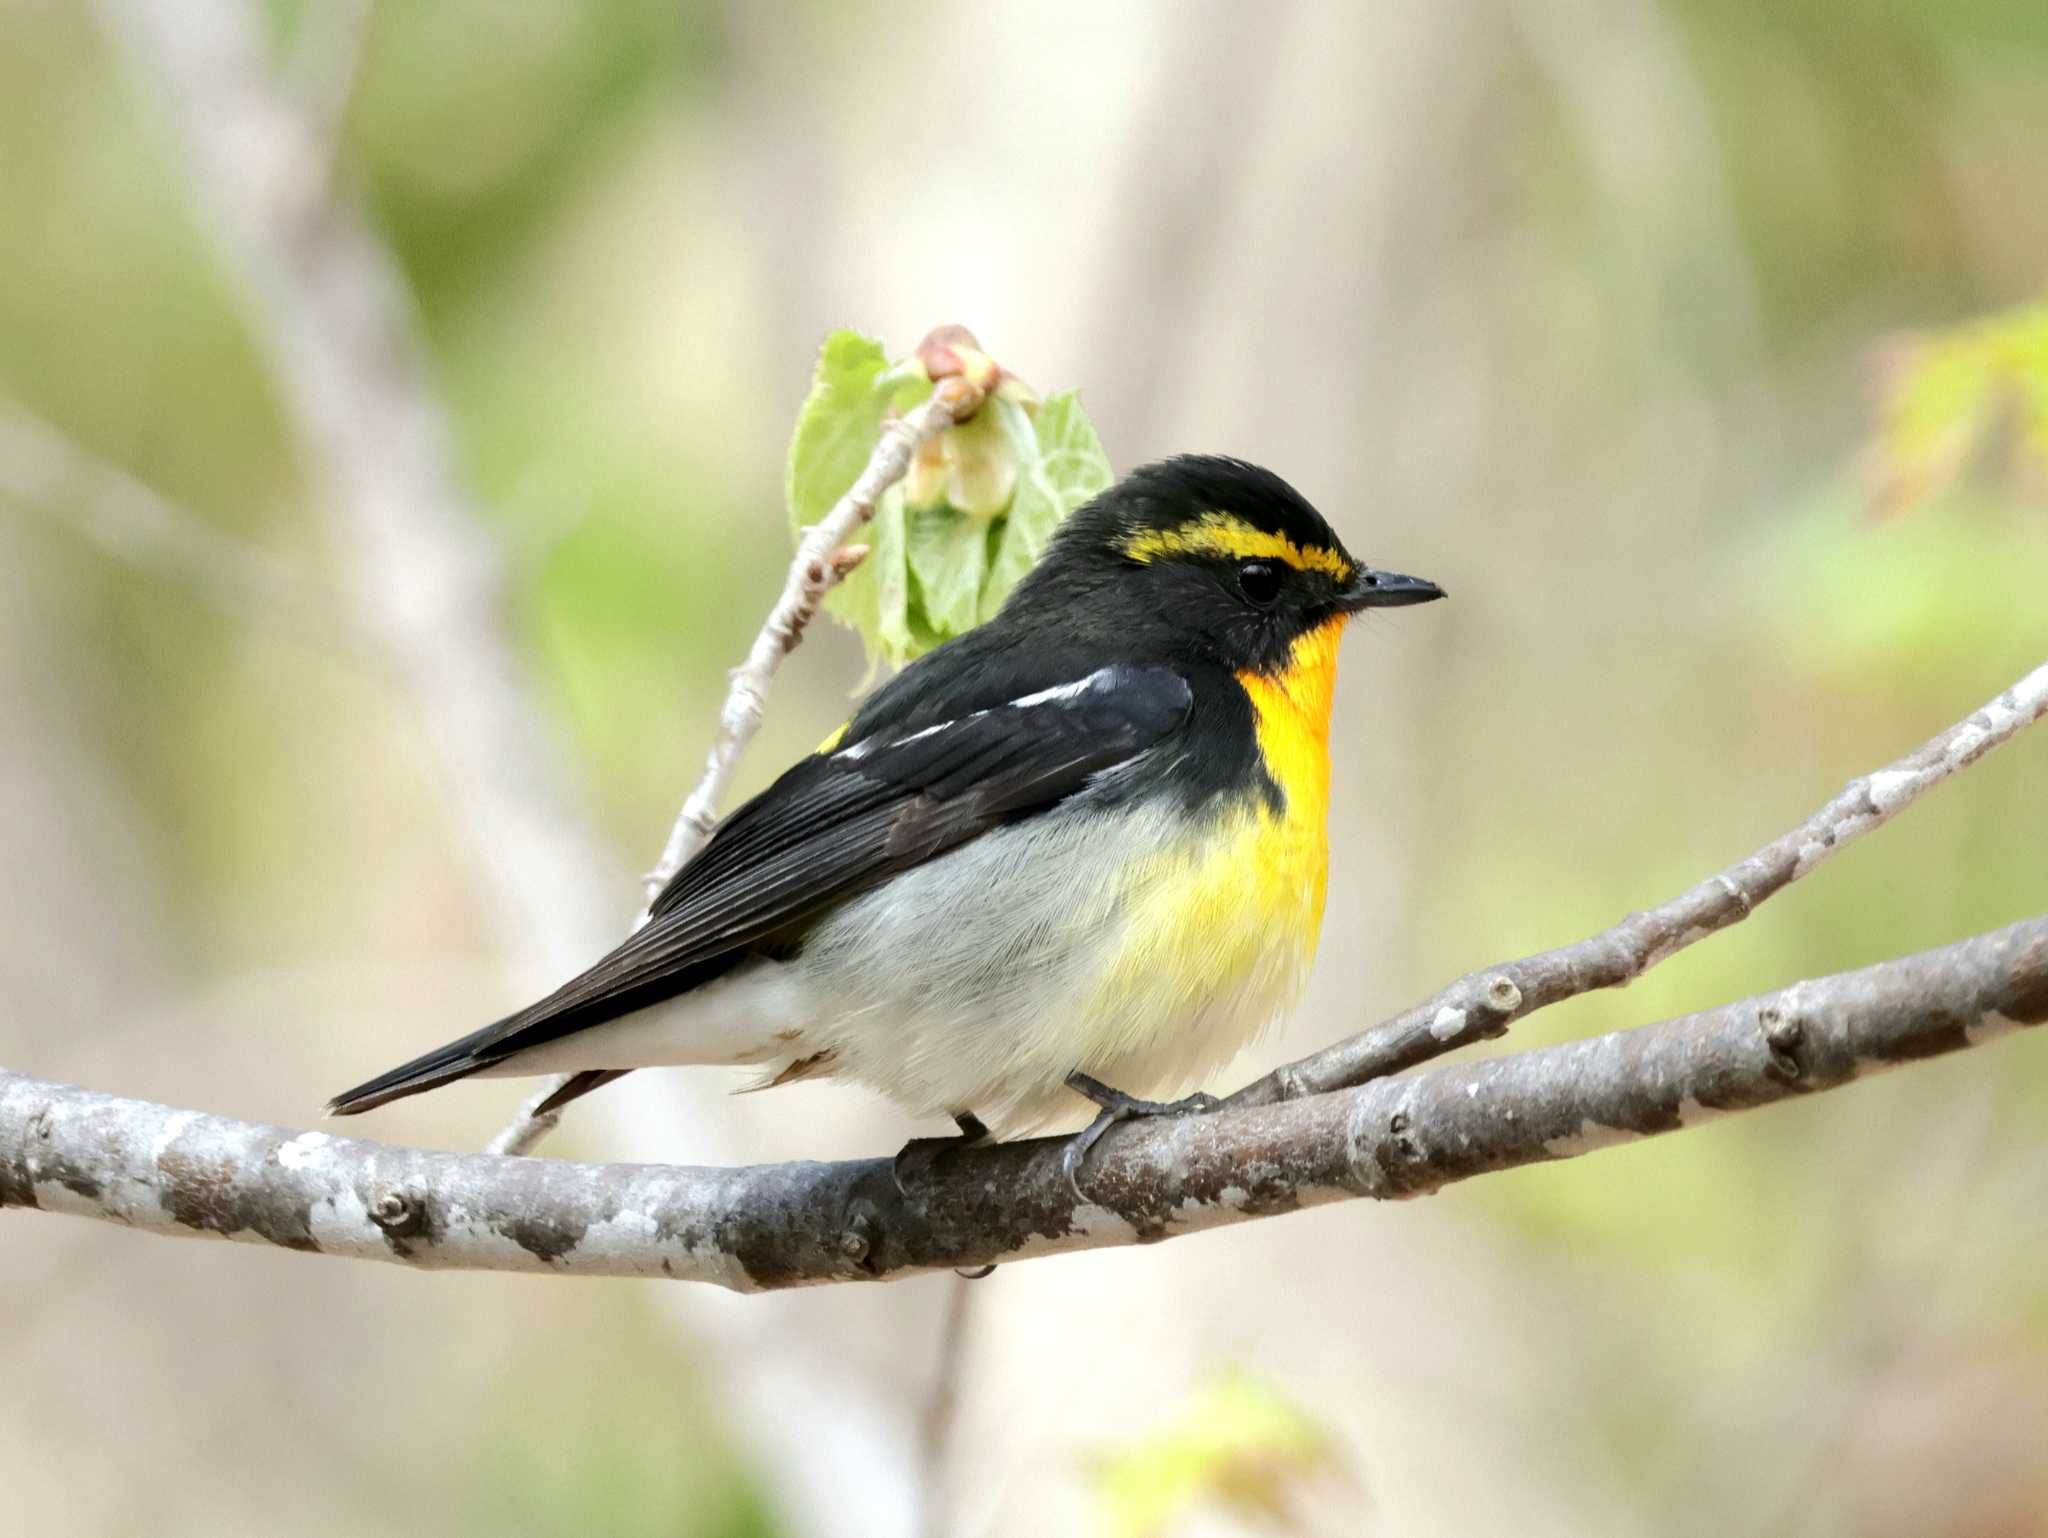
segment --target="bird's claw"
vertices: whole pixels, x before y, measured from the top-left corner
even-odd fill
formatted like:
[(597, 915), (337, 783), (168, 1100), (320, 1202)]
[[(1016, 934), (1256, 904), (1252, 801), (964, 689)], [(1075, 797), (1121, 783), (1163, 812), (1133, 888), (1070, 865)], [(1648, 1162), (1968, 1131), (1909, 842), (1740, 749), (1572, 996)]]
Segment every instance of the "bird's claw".
[(1086, 1128), (1069, 1139), (1062, 1151), (1061, 1159), (1064, 1178), (1077, 1202), (1087, 1201), (1079, 1182), (1079, 1175), (1088, 1152), (1109, 1128), (1127, 1117), (1129, 1113), (1104, 1107)]
[(1087, 1075), (1076, 1072), (1068, 1077), (1067, 1085), (1099, 1106), (1098, 1114), (1087, 1127), (1068, 1140), (1061, 1153), (1062, 1172), (1075, 1199), (1081, 1203), (1090, 1200), (1080, 1186), (1080, 1176), (1090, 1150), (1110, 1128), (1125, 1120), (1205, 1114), (1221, 1108), (1223, 1101), (1211, 1094), (1200, 1091), (1170, 1102), (1145, 1101), (1113, 1089)]

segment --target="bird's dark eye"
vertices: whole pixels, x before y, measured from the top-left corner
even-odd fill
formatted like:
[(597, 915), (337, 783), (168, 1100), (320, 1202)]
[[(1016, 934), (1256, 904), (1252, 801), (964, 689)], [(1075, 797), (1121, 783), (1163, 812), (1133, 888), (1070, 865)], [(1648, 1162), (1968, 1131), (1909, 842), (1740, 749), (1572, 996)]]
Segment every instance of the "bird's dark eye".
[(1239, 565), (1237, 575), (1239, 588), (1244, 599), (1255, 607), (1264, 608), (1273, 604), (1279, 595), (1281, 584), (1281, 574), (1276, 566), (1268, 562), (1250, 561)]

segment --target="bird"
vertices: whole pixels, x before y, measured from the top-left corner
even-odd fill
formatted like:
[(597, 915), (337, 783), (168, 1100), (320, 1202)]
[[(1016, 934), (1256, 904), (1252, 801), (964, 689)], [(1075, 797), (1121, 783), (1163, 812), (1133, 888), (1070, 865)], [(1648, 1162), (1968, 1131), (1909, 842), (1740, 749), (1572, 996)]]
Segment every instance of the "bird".
[(1357, 561), (1309, 501), (1274, 472), (1235, 458), (1187, 454), (1138, 468), (1071, 513), (993, 617), (914, 660), (870, 695), (840, 729), (728, 816), (658, 894), (644, 923), (606, 956), (538, 1002), (336, 1095), (328, 1111), (348, 1116), (471, 1076), (570, 1075), (541, 1109), (546, 1112), (640, 1067), (751, 1065), (762, 1088), (825, 1077), (867, 1085), (921, 1118), (952, 1117), (959, 1137), (912, 1140), (905, 1151), (1031, 1131), (1093, 1103), (1097, 1113), (1062, 1156), (1075, 1191), (1090, 1146), (1120, 1120), (1203, 1111), (1219, 1103), (1201, 1090), (1167, 1102), (1147, 1097), (1206, 1081), (1298, 1000), (1317, 950), (1328, 878), (1329, 737), (1340, 636), (1357, 613), (1441, 599), (1442, 587)]

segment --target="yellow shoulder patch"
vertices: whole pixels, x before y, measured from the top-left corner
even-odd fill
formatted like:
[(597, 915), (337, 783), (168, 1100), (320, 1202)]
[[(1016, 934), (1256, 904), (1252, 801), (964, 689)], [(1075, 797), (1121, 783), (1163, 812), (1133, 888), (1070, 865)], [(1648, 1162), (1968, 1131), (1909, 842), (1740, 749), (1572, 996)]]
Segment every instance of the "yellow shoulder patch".
[(1177, 528), (1142, 532), (1123, 542), (1123, 554), (1144, 564), (1163, 556), (1185, 554), (1280, 561), (1300, 571), (1322, 571), (1341, 583), (1352, 578), (1352, 565), (1334, 550), (1317, 547), (1303, 548), (1284, 535), (1255, 528), (1240, 518), (1212, 511)]
[(815, 751), (815, 756), (827, 755), (837, 749), (847, 736), (852, 723), (850, 719), (838, 727), (821, 742)]

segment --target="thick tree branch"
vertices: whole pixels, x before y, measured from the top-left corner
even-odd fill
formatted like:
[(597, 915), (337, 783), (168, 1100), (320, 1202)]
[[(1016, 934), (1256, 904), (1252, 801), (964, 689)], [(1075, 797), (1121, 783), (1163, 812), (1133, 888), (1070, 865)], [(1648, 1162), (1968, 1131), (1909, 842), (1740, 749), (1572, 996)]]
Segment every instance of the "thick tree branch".
[(1004, 1144), (947, 1157), (905, 1197), (887, 1159), (726, 1169), (586, 1164), (399, 1148), (179, 1111), (0, 1072), (0, 1204), (94, 1217), (168, 1235), (209, 1235), (416, 1266), (693, 1279), (747, 1291), (905, 1275), (1162, 1238), (1351, 1197), (1412, 1197), (1479, 1174), (1560, 1158), (1841, 1085), (1874, 1071), (1985, 1043), (2012, 1028), (2048, 1021), (2048, 914), (1974, 939), (1662, 1023), (1508, 1057), (1449, 1065), (1309, 1098), (1118, 1128), (1091, 1159), (1088, 1202), (1067, 1189), (1056, 1138)]
[(1803, 823), (1751, 855), (1658, 907), (1630, 915), (1612, 927), (1580, 942), (1468, 974), (1392, 1019), (1277, 1070), (1228, 1097), (1231, 1106), (1263, 1105), (1365, 1083), (1503, 1032), (1517, 1019), (1585, 992), (1625, 985), (1673, 954), (1747, 917), (1765, 900), (1811, 871), (1842, 847), (1888, 821), (1929, 790), (2010, 739), (2048, 712), (2048, 663), (2042, 664), (1971, 716), (1886, 767), (1857, 778)]

